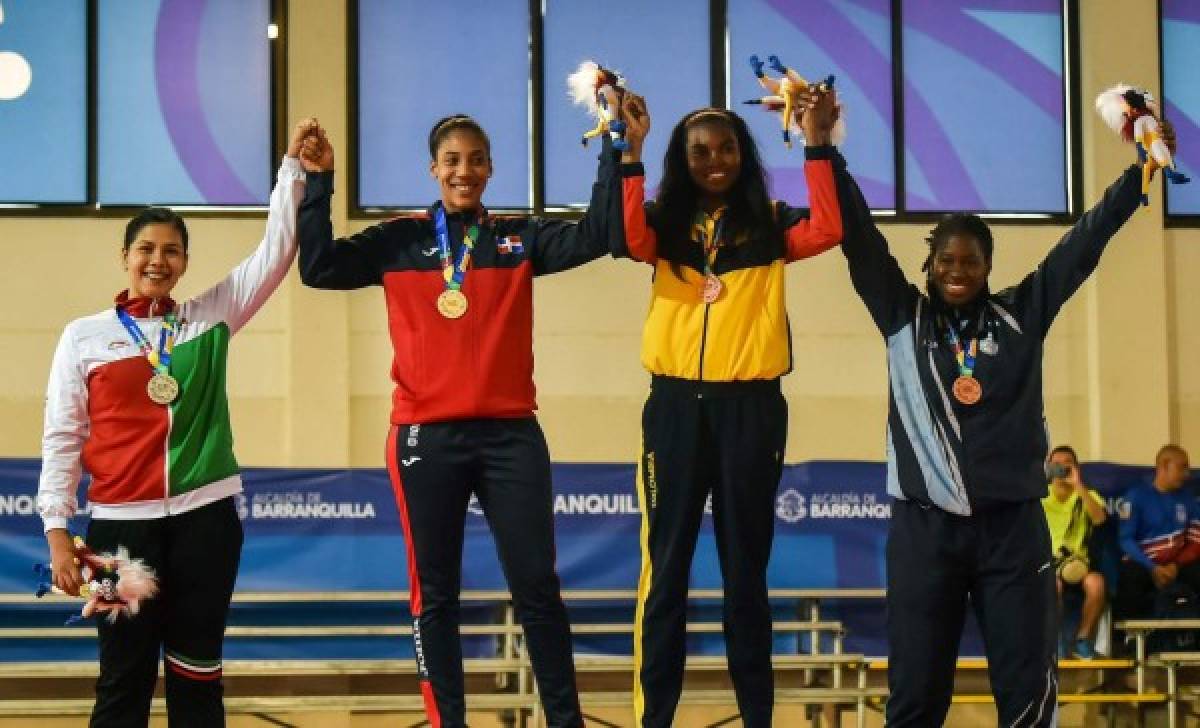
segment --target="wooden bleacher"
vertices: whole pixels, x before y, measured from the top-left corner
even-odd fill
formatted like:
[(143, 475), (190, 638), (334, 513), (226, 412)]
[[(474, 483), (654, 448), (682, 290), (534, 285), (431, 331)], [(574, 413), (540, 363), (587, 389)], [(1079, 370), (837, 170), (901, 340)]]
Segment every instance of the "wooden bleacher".
[(1159, 668), (1166, 672), (1166, 691), (1168, 706), (1168, 727), (1175, 728), (1179, 723), (1179, 708), (1181, 692), (1178, 682), (1178, 674), (1181, 669), (1192, 668), (1200, 668), (1200, 652), (1164, 652), (1148, 655), (1146, 643), (1149, 636), (1152, 632), (1160, 630), (1192, 630), (1200, 632), (1200, 620), (1181, 620), (1139, 619), (1119, 622), (1114, 625), (1116, 629), (1123, 631), (1133, 638), (1135, 643), (1135, 658), (1137, 662), (1137, 683), (1139, 691), (1144, 688), (1147, 668)]
[[(781, 704), (838, 704), (854, 709), (861, 727), (868, 709), (882, 704), (888, 694), (880, 679), (888, 661), (843, 652), (846, 631), (839, 621), (822, 618), (821, 605), (832, 600), (882, 599), (884, 590), (791, 589), (770, 591), (773, 603), (795, 603), (797, 618), (775, 620), (776, 634), (808, 635), (807, 652), (775, 655), (772, 660), (778, 673), (798, 675), (799, 687), (778, 686), (775, 699)], [(1129, 659), (1061, 660), (1059, 670), (1076, 675), (1095, 675), (1094, 685), (1059, 695), (1059, 704), (1104, 704), (1141, 706), (1166, 704), (1170, 727), (1178, 724), (1179, 703), (1200, 698), (1200, 689), (1179, 685), (1180, 671), (1200, 667), (1200, 652), (1146, 654), (1147, 635), (1157, 629), (1200, 629), (1200, 621), (1131, 620), (1114, 625), (1135, 641), (1135, 655)], [(540, 709), (528, 657), (507, 591), (475, 591), (462, 593), (463, 603), (497, 606), (491, 621), (462, 624), (463, 635), (496, 638), (496, 655), (465, 660), (466, 674), (480, 676), (467, 698), (472, 711), (507, 712), (538, 723)], [(410, 694), (232, 695), (225, 699), (229, 713), (263, 713), (301, 711), (421, 712), (423, 702), (415, 691)], [(413, 659), (315, 659), (227, 660), (224, 673), (231, 678), (415, 675)], [(227, 631), (227, 639), (402, 638), (412, 634), (410, 624), (269, 625), (231, 625)], [(407, 602), (407, 592), (250, 592), (234, 594), (234, 605), (362, 604)], [(0, 678), (6, 680), (91, 679), (98, 673), (95, 660), (0, 663)], [(90, 698), (42, 700), (0, 698), (0, 715), (83, 715), (91, 710)], [(74, 640), (94, 638), (94, 627), (0, 627), (0, 640)], [(634, 667), (631, 654), (592, 654), (576, 651), (576, 669), (582, 674), (628, 675)], [(629, 606), (637, 597), (633, 590), (566, 590), (563, 599), (572, 606)], [(573, 620), (572, 630), (577, 637), (633, 635), (630, 621)], [(588, 690), (580, 694), (583, 707), (628, 706), (632, 699), (628, 689)], [(685, 689), (681, 704), (735, 705), (732, 689)], [(692, 676), (722, 672), (727, 666), (722, 655), (691, 655), (686, 666)], [(74, 600), (56, 596), (37, 601), (25, 594), (0, 594), (0, 605), (79, 604)], [(696, 620), (687, 625), (690, 634), (720, 633), (720, 622)], [(991, 694), (965, 692), (954, 695), (955, 704), (992, 703)], [(691, 590), (688, 599), (694, 603), (718, 602), (721, 590)], [(987, 670), (983, 659), (959, 659), (957, 669), (967, 672)], [(1112, 674), (1120, 679), (1134, 678), (1133, 689), (1110, 689)], [(1165, 691), (1149, 687), (1151, 671), (1165, 678)]]
[[(845, 631), (840, 622), (820, 620), (819, 600), (833, 598), (882, 598), (883, 590), (835, 590), (801, 589), (772, 591), (772, 601), (792, 601), (804, 606), (809, 619), (776, 620), (775, 633), (810, 635), (811, 653), (775, 656), (777, 671), (803, 671), (805, 687), (778, 689), (777, 702), (810, 704), (837, 703), (856, 706), (862, 726), (867, 697), (881, 698), (883, 690), (867, 688), (864, 656), (841, 654)], [(466, 673), (494, 677), (494, 691), (471, 690), (466, 698), (471, 711), (514, 711), (539, 723), (540, 708), (531, 668), (508, 592), (496, 591), (463, 592), (462, 602), (502, 606), (498, 622), (462, 624), (462, 634), (497, 638), (497, 656), (465, 660)], [(415, 692), (403, 695), (326, 695), (316, 696), (232, 695), (226, 698), (226, 710), (231, 713), (343, 710), (383, 712), (422, 712), (422, 698)], [(412, 658), (384, 660), (325, 659), (257, 660), (226, 660), (223, 673), (231, 678), (271, 676), (290, 677), (397, 674), (416, 674)], [(260, 626), (234, 625), (227, 628), (226, 639), (263, 638), (284, 640), (296, 638), (381, 637), (392, 638), (410, 636), (413, 628), (407, 624)], [(407, 592), (252, 592), (234, 594), (233, 604), (405, 603)], [(93, 678), (99, 671), (94, 660), (0, 663), (0, 678), (19, 680)], [(91, 699), (48, 700), (0, 699), (0, 715), (86, 714), (91, 708)], [(0, 639), (70, 640), (94, 638), (94, 627), (53, 627), (0, 627)], [(631, 590), (568, 590), (562, 595), (568, 604), (632, 604), (637, 594)], [(579, 672), (609, 672), (627, 675), (633, 670), (633, 656), (577, 654)], [(622, 622), (575, 622), (573, 630), (577, 636), (632, 635), (633, 624)], [(681, 701), (686, 704), (735, 704), (732, 690), (688, 690)], [(631, 697), (627, 689), (581, 694), (583, 706), (630, 705)], [(691, 674), (725, 671), (724, 656), (689, 656), (688, 669)], [(25, 594), (2, 594), (0, 604), (79, 604), (73, 599), (51, 596), (39, 601)], [(691, 621), (687, 627), (690, 634), (715, 634), (723, 629), (718, 621)], [(688, 599), (698, 602), (721, 600), (721, 590), (692, 590)], [(833, 688), (810, 686), (815, 672), (829, 673)], [(842, 670), (858, 670), (856, 687), (841, 687)], [(821, 635), (827, 635), (834, 646), (832, 653), (821, 653)], [(156, 700), (154, 710), (162, 711), (161, 702)]]

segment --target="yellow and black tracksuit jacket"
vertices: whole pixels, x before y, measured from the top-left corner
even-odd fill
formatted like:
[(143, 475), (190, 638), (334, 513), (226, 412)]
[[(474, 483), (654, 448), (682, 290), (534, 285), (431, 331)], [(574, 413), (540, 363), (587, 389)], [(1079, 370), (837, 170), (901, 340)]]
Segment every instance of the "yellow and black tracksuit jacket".
[(768, 241), (734, 234), (732, 244), (718, 245), (709, 265), (722, 284), (719, 298), (707, 304), (703, 297), (706, 255), (701, 240), (713, 240), (720, 212), (698, 216), (691, 240), (669, 240), (656, 233), (654, 205), (645, 205), (642, 165), (624, 165), (623, 176), (624, 255), (654, 265), (652, 299), (644, 331), (641, 360), (654, 377), (643, 415), (643, 448), (637, 484), (644, 517), (641, 532), (642, 565), (636, 618), (634, 706), (639, 727), (671, 726), (682, 685), (686, 638), (686, 592), (691, 561), (707, 499), (711, 495), (714, 528), (725, 588), (725, 637), (730, 670), (744, 726), (769, 728), (773, 701), (770, 612), (765, 579), (774, 526), (774, 498), (781, 475), (788, 413), (778, 380), (792, 368), (791, 344), (785, 301), (784, 265), (834, 248), (841, 241), (841, 219), (833, 178), (831, 147), (806, 148), (805, 172), (810, 193), (811, 213), (776, 202), (774, 213), (780, 234)]
[(776, 219), (783, 231), (780, 241), (744, 240), (718, 248), (713, 269), (723, 285), (722, 297), (712, 305), (702, 301), (704, 251), (696, 241), (661, 240), (653, 228), (654, 207), (644, 202), (644, 172), (641, 164), (623, 164), (623, 201), (626, 255), (655, 266), (651, 305), (644, 329), (641, 361), (650, 374), (714, 382), (774, 379), (791, 370), (791, 347), (785, 300), (784, 265), (834, 248), (841, 241), (841, 223), (831, 165), (832, 147), (807, 147), (805, 173), (810, 192), (811, 212), (776, 202)]

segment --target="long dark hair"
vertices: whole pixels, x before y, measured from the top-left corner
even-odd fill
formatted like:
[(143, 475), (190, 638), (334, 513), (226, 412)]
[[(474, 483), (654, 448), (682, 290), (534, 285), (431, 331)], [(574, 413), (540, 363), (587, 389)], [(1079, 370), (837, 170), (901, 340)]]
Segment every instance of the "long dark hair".
[(745, 236), (770, 240), (782, 238), (774, 222), (772, 204), (767, 189), (766, 173), (756, 145), (743, 119), (734, 112), (716, 108), (702, 108), (686, 114), (676, 125), (672, 131), (664, 159), (664, 172), (655, 204), (657, 232), (668, 240), (679, 241), (689, 239), (691, 225), (701, 193), (689, 173), (687, 161), (687, 136), (689, 129), (700, 124), (723, 124), (733, 131), (740, 150), (741, 166), (736, 180), (726, 195), (727, 211), (727, 239), (732, 241)]

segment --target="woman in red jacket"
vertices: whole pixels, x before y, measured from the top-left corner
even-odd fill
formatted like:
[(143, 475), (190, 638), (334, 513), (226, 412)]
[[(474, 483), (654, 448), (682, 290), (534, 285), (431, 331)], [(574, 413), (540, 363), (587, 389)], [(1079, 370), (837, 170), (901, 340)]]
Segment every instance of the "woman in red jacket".
[(476, 494), (491, 528), (525, 636), (549, 726), (575, 728), (583, 725), (576, 692), (569, 625), (555, 572), (550, 463), (546, 440), (535, 418), (532, 342), (533, 277), (570, 269), (610, 252), (610, 219), (621, 219), (616, 157), (606, 134), (589, 210), (578, 223), (525, 216), (491, 216), (481, 202), (492, 170), (490, 143), (484, 130), (468, 116), (451, 116), (436, 122), (429, 135), (430, 171), (442, 195), (425, 213), (400, 216), (343, 239), (334, 239), (329, 217), (334, 152), (322, 134), (316, 142), (323, 172), (312, 176), (299, 216), (300, 270), (304, 283), (317, 288), (346, 290), (381, 284), (384, 291), (394, 355), (391, 374), (395, 384), (387, 460), (407, 545), (417, 664), (428, 717), (434, 726), (464, 726), (463, 672), (459, 631), (459, 598), (465, 515), (469, 498)]

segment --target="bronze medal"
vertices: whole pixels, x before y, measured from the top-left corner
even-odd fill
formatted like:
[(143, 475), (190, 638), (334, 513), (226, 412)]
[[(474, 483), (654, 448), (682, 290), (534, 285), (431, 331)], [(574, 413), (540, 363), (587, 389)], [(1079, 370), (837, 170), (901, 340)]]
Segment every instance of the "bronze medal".
[(717, 276), (709, 272), (705, 277), (702, 292), (702, 299), (705, 304), (711, 304), (716, 302), (719, 298), (723, 290), (723, 284)]
[(980, 401), (982, 394), (982, 387), (978, 380), (973, 377), (965, 376), (960, 376), (954, 381), (952, 389), (955, 397), (960, 403), (967, 405), (973, 405)]
[(446, 289), (437, 297), (437, 308), (440, 314), (447, 319), (457, 319), (462, 317), (466, 313), (468, 306), (468, 299), (460, 290), (454, 289)]
[(147, 384), (147, 393), (152, 401), (160, 405), (170, 405), (179, 395), (180, 387), (177, 380), (169, 374), (160, 372), (154, 375)]

